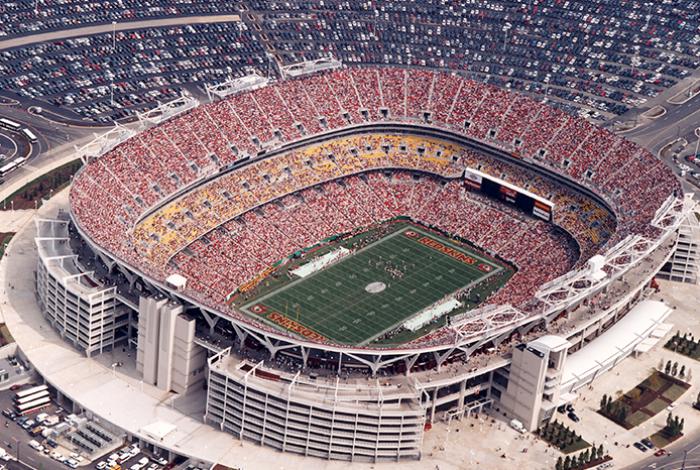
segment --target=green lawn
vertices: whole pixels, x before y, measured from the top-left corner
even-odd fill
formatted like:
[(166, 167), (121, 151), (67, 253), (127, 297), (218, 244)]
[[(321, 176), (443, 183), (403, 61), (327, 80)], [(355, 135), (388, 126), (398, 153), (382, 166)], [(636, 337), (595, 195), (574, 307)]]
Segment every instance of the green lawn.
[[(505, 269), (512, 269), (467, 247), (413, 225), (405, 226), (332, 265), (307, 277), (298, 279), (245, 305), (244, 310), (267, 319), (271, 323), (295, 331), (303, 336), (327, 339), (342, 344), (363, 345), (393, 329), (415, 314), (464, 286), (484, 284), (485, 280)], [(365, 287), (374, 282), (382, 283), (387, 287), (379, 293), (369, 293)], [(505, 283), (510, 276), (503, 276), (501, 283), (489, 282), (489, 291), (495, 291)]]
[(0, 258), (4, 255), (5, 249), (5, 247), (10, 241), (14, 235), (14, 233), (0, 233)]
[(574, 452), (577, 452), (586, 448), (590, 446), (588, 442), (582, 439), (574, 441), (574, 443), (569, 446), (564, 447), (560, 449), (563, 454), (570, 454)]
[(683, 434), (678, 435), (674, 437), (670, 437), (665, 434), (662, 429), (648, 437), (657, 448), (663, 448), (683, 436)]
[(658, 398), (657, 398), (647, 405), (646, 406), (645, 408), (650, 411), (655, 415), (663, 410), (667, 407), (669, 406), (669, 402), (665, 400)]
[(667, 399), (672, 402), (676, 400), (682, 396), (686, 391), (688, 389), (676, 384), (674, 384), (663, 393), (663, 397)]

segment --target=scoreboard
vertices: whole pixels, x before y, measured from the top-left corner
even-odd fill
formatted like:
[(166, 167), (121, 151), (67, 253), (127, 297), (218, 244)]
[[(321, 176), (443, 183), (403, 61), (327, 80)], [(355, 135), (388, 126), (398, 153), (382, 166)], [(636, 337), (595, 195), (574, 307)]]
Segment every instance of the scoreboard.
[(524, 189), (507, 182), (483, 173), (477, 170), (467, 169), (465, 172), (465, 182), (467, 186), (473, 190), (479, 191), (488, 196), (513, 205), (525, 212), (547, 221), (551, 221), (554, 207), (551, 202)]

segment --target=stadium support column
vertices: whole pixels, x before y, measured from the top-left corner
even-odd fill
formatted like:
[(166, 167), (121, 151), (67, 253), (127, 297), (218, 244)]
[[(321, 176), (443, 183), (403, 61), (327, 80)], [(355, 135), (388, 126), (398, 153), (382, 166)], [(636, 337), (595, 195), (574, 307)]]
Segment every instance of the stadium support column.
[(466, 387), (467, 379), (465, 379), (460, 382), (459, 397), (458, 407), (457, 409), (460, 415), (464, 408), (464, 403), (466, 392)]
[(183, 306), (177, 302), (161, 297), (141, 297), (139, 303), (139, 324), (137, 352), (137, 370), (142, 372), (144, 382), (154, 385), (163, 390), (184, 393), (191, 386), (204, 380), (202, 374), (197, 372), (204, 370), (205, 356), (203, 349), (194, 343), (195, 333), (195, 320), (183, 314)]
[(520, 344), (513, 349), (513, 355), (506, 392), (502, 395), (501, 402), (508, 415), (521, 421), (525, 428), (529, 431), (537, 429), (542, 421), (550, 417), (559, 403), (561, 376), (565, 364), (566, 356), (571, 345), (566, 339), (553, 335), (547, 335), (526, 344)]

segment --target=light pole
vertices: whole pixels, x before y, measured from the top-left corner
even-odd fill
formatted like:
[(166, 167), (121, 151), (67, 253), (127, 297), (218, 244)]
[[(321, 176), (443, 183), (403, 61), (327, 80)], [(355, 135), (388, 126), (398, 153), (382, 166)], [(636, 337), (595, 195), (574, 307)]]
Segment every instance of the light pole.
[(18, 439), (14, 437), (12, 437), (13, 441), (15, 442), (16, 452), (16, 457), (18, 462), (20, 462), (20, 444)]
[(112, 42), (112, 51), (114, 52), (116, 48), (116, 21), (112, 21), (113, 30), (112, 33), (113, 33), (112, 36), (113, 41)]

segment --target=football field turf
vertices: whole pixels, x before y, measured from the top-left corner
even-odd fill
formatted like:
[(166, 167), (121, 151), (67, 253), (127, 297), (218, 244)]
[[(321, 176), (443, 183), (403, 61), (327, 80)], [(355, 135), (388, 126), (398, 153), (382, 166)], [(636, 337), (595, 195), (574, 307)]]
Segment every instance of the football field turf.
[[(409, 318), (449, 294), (469, 285), (476, 285), (505, 268), (498, 261), (480, 256), (463, 246), (455, 244), (443, 237), (411, 225), (407, 226), (361, 249), (338, 262), (306, 277), (297, 279), (243, 307), (249, 313), (264, 318), (271, 323), (293, 331), (310, 339), (327, 340), (342, 344), (363, 345), (400, 325)], [(366, 288), (372, 284), (379, 292), (372, 293)]]

